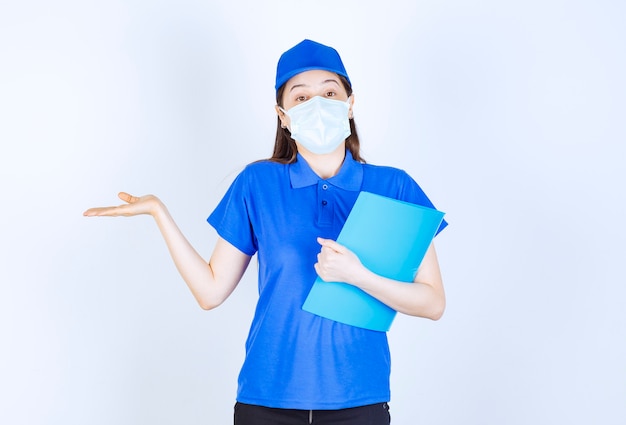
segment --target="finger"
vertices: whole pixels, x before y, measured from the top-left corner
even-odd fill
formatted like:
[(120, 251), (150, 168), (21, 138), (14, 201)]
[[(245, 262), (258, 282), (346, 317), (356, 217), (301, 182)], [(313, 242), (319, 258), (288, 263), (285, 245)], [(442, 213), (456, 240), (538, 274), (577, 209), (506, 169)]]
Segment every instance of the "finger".
[(90, 217), (93, 216), (110, 216), (119, 215), (118, 208), (119, 207), (97, 207), (95, 208), (91, 208), (85, 211), (82, 215)]
[(314, 266), (316, 272), (319, 277), (324, 281), (327, 281), (324, 279), (324, 275), (323, 270), (322, 270), (320, 265), (316, 263)]
[(346, 249), (344, 246), (331, 239), (326, 239), (319, 237), (317, 239), (318, 243), (324, 247), (332, 249), (334, 251), (341, 253), (345, 253)]
[(326, 246), (322, 246), (322, 247), (318, 255), (319, 259), (321, 260), (333, 258), (333, 255), (337, 255), (338, 253), (337, 251), (330, 247)]
[(96, 215), (95, 210), (97, 209), (93, 208), (91, 208), (83, 212), (83, 216), (92, 216)]
[(140, 198), (131, 195), (125, 192), (120, 192), (119, 194), (118, 192), (118, 197), (122, 200), (128, 203), (132, 203), (137, 202), (137, 200)]

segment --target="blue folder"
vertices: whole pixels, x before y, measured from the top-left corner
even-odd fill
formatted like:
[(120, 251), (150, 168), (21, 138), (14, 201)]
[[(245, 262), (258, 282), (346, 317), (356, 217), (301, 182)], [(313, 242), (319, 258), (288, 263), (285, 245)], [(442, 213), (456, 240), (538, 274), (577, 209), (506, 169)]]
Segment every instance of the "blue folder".
[[(359, 257), (363, 265), (375, 273), (385, 277), (404, 282), (412, 282), (427, 250), (431, 243), (443, 219), (444, 213), (434, 209), (362, 191), (358, 197), (336, 241), (347, 247)], [(355, 286), (340, 282), (325, 282), (318, 276), (302, 308), (306, 311), (341, 323), (377, 331), (388, 331), (397, 312)]]

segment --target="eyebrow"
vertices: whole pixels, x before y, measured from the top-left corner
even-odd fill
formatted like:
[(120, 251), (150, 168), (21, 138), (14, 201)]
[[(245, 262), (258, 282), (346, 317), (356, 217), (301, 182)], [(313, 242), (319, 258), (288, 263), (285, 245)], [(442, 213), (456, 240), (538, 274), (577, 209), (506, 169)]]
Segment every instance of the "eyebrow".
[[(322, 85), (332, 82), (338, 85), (339, 87), (339, 82), (335, 79), (332, 78), (330, 79), (325, 80), (319, 84)], [(293, 91), (295, 88), (304, 87), (308, 87), (308, 85), (303, 83), (299, 84), (296, 84), (289, 89), (289, 92)]]

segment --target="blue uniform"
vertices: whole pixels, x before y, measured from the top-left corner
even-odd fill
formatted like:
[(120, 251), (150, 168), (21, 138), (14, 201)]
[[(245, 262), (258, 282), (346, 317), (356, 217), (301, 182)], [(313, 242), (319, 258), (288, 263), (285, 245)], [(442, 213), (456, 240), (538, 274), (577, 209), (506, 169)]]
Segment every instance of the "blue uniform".
[[(341, 324), (306, 312), (301, 308), (316, 277), (314, 268), (320, 248), (316, 237), (336, 239), (360, 191), (366, 191), (426, 206), (434, 207), (416, 182), (403, 170), (359, 163), (346, 151), (346, 158), (338, 174), (325, 180), (316, 175), (300, 155), (294, 164), (286, 164), (264, 161), (249, 164), (238, 176), (208, 219), (219, 235), (244, 253), (250, 255), (258, 253), (259, 273), (258, 280), (259, 298), (246, 345), (246, 357), (240, 373), (237, 398), (238, 402), (278, 408), (323, 410), (347, 408), (389, 401), (390, 356), (386, 334)], [(444, 221), (439, 230), (447, 225)]]

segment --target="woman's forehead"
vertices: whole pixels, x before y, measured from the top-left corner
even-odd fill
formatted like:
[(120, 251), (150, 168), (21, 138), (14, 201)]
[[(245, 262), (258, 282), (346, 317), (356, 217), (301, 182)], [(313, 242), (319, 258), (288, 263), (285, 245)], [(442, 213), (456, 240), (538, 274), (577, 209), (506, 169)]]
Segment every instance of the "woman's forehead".
[(289, 90), (297, 86), (318, 86), (334, 82), (340, 86), (340, 79), (335, 73), (323, 70), (309, 70), (296, 75), (289, 80), (286, 85), (286, 89)]

